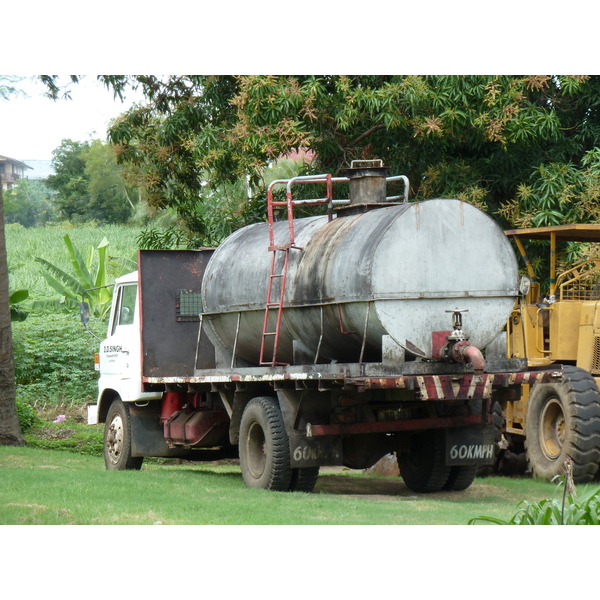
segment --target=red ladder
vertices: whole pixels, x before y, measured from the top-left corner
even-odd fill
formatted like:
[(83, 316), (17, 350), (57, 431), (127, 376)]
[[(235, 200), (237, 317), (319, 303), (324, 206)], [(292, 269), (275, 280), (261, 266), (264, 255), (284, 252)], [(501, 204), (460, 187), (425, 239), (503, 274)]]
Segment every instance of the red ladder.
[[(280, 180), (272, 182), (269, 186), (267, 211), (270, 243), (268, 249), (272, 254), (272, 258), (269, 276), (259, 363), (262, 366), (268, 365), (272, 366), (289, 364), (287, 363), (277, 362), (277, 357), (284, 304), (284, 300), (289, 262), (289, 253), (291, 249), (303, 250), (295, 244), (295, 239), (293, 207), (300, 204), (305, 205), (312, 205), (327, 204), (329, 219), (332, 219), (332, 205), (333, 199), (331, 174), (299, 177), (288, 180)], [(327, 196), (321, 199), (309, 200), (293, 200), (291, 190), (292, 183), (322, 183), (326, 183), (327, 189)], [(288, 240), (282, 244), (275, 244), (274, 221), (274, 211), (276, 207), (287, 207), (288, 233)], [(286, 201), (273, 201), (273, 187), (279, 184), (287, 184)], [(266, 360), (267, 339), (273, 339), (272, 356), (270, 360)], [(269, 316), (276, 311), (275, 330), (269, 330)], [(278, 253), (283, 253), (283, 264), (280, 271), (276, 272)], [(278, 279), (280, 284), (278, 297), (274, 299), (274, 283)]]

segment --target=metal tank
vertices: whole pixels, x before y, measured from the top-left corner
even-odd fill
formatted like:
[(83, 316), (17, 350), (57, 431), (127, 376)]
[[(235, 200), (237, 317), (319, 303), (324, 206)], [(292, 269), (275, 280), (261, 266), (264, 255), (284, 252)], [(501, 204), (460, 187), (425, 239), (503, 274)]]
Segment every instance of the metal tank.
[[(506, 236), (491, 218), (472, 205), (455, 199), (434, 199), (421, 202), (381, 205), (372, 210), (346, 210), (330, 220), (326, 215), (294, 220), (295, 236), (294, 248), (290, 248), (277, 360), (289, 364), (381, 361), (384, 335), (409, 352), (427, 357), (433, 356), (432, 332), (452, 330), (452, 316), (446, 311), (463, 310), (463, 328), (471, 343), (483, 350), (505, 326), (517, 296), (518, 270), (515, 255)], [(272, 256), (269, 246), (269, 224), (260, 223), (243, 228), (227, 238), (215, 252), (207, 266), (202, 285), (203, 327), (213, 343), (250, 365), (260, 364), (266, 301)], [(289, 238), (288, 221), (273, 222), (276, 245), (284, 246)], [(276, 270), (282, 270), (285, 252), (278, 251)]]

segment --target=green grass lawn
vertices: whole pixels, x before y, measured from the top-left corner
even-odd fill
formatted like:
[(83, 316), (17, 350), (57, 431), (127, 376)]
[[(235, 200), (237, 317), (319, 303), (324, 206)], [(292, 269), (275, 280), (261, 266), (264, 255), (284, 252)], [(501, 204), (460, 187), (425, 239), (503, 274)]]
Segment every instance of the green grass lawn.
[(188, 525), (465, 525), (471, 518), (484, 515), (508, 518), (515, 513), (518, 502), (524, 499), (540, 500), (560, 493), (555, 485), (528, 479), (480, 478), (466, 491), (418, 495), (411, 492), (399, 478), (385, 478), (347, 471), (321, 473), (313, 494), (279, 493), (245, 488), (238, 465), (232, 464), (164, 464), (148, 461), (140, 471), (113, 472), (105, 470), (103, 458), (70, 452), (26, 447), (0, 447), (0, 524), (67, 525), (147, 525), (151, 524)]

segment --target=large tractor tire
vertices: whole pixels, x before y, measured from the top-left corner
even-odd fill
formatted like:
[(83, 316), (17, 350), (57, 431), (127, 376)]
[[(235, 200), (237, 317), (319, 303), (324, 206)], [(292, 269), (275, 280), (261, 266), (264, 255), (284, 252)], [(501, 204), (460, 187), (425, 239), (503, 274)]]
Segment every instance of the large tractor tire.
[(241, 471), (246, 486), (250, 488), (258, 488), (277, 491), (289, 491), (292, 478), (292, 472), (290, 460), (289, 440), (281, 412), (277, 400), (271, 397), (256, 397), (249, 402), (243, 412), (240, 425), (239, 450)]
[(408, 452), (398, 452), (397, 457), (400, 474), (407, 486), (412, 490), (419, 493), (429, 493), (441, 490), (448, 481), (452, 469), (445, 464), (445, 443), (443, 430), (429, 430), (423, 432), (413, 433), (410, 438)]
[(528, 464), (534, 477), (549, 480), (558, 475), (565, 475), (564, 463), (569, 457), (573, 462), (573, 476), (575, 483), (587, 483), (595, 478), (600, 462), (600, 393), (593, 377), (585, 370), (571, 366), (564, 366), (562, 382), (555, 384), (542, 384), (533, 386), (527, 405), (525, 432), (526, 436), (525, 445)]
[(108, 470), (138, 470), (142, 467), (143, 457), (133, 457), (131, 443), (131, 420), (129, 408), (118, 396), (112, 403), (108, 411), (105, 425), (104, 436), (104, 455), (105, 465)]

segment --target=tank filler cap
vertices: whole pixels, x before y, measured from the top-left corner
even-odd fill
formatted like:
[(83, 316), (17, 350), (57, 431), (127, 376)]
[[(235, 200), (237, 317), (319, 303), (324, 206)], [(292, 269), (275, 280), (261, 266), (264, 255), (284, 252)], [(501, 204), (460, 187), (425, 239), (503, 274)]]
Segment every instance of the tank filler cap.
[(349, 181), (349, 198), (351, 206), (361, 205), (386, 204), (387, 169), (383, 165), (383, 161), (379, 159), (374, 160), (353, 160), (349, 169), (346, 169), (347, 176)]

